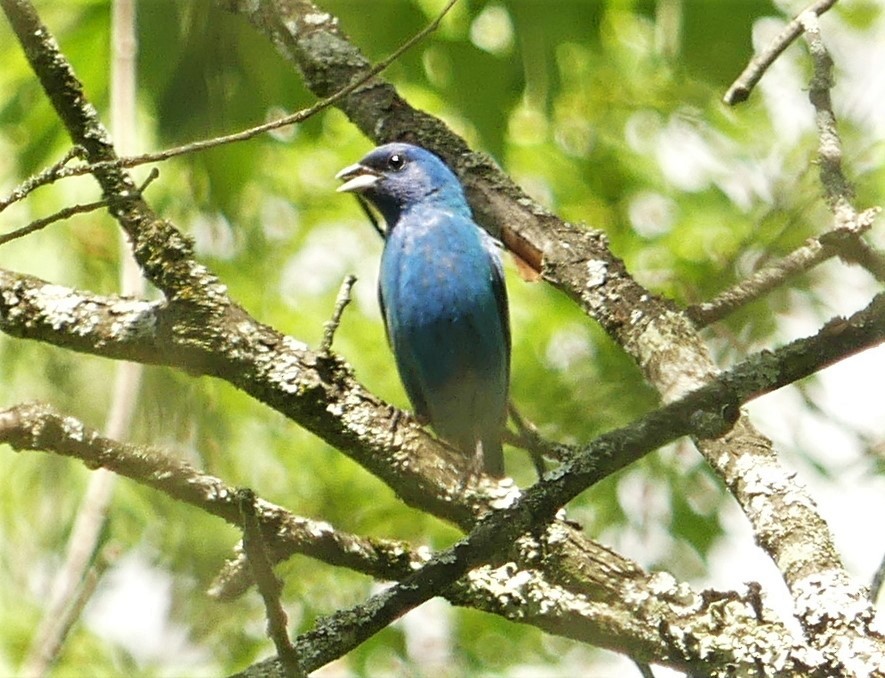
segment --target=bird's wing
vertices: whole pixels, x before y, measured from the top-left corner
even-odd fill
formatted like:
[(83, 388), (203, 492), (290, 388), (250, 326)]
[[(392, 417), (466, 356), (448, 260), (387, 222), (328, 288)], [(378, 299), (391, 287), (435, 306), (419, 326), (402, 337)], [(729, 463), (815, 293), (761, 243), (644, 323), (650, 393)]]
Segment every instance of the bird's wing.
[(378, 298), (380, 310), (383, 321), (386, 339), (388, 343), (388, 345), (392, 347), (386, 309), (383, 294), (383, 290), (380, 284), (378, 286)]
[(508, 302), (503, 265), (502, 260), (498, 251), (502, 247), (501, 243), (493, 238), (478, 226), (481, 232), (482, 241), (492, 263), (492, 286), (503, 331), (506, 348), (508, 381), (509, 381), (509, 357), (511, 353), (511, 333), (509, 317)]
[[(426, 422), (429, 418), (429, 411), (424, 392), (418, 379), (417, 375), (408, 370), (404, 370), (400, 369), (399, 371), (402, 382), (411, 403), (412, 403), (417, 420)], [(392, 343), (388, 316), (381, 285), (379, 283), (378, 290), (378, 298), (385, 331), (386, 338), (389, 346), (394, 350), (394, 354), (397, 355), (396, 350)]]

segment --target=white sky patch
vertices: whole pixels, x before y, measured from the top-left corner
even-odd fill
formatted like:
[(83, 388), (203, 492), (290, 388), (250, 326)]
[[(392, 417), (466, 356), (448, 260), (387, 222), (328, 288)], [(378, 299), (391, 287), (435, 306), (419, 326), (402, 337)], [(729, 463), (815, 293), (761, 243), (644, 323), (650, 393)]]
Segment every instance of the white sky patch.
[(266, 237), (272, 241), (284, 241), (292, 238), (300, 229), (300, 214), (290, 199), (272, 194), (262, 201), (261, 208), (261, 227)]
[(495, 54), (502, 54), (510, 51), (513, 44), (513, 26), (508, 12), (502, 5), (489, 5), (472, 22), (469, 33), (471, 42), (477, 47), (485, 51)]
[(656, 111), (648, 109), (643, 109), (632, 113), (626, 123), (624, 129), (625, 139), (632, 150), (639, 154), (648, 154), (653, 152), (663, 124), (662, 116)]
[[(772, 182), (782, 171), (782, 154), (774, 145), (767, 158), (745, 158), (741, 146), (736, 142), (724, 136), (702, 121), (696, 120), (690, 111), (673, 113), (664, 126), (658, 128), (654, 152), (662, 173), (673, 186), (680, 190), (694, 192), (705, 190), (712, 184), (724, 193), (741, 211), (747, 211), (759, 201), (769, 202), (773, 200)], [(646, 143), (641, 136), (651, 128), (650, 119), (638, 119), (629, 133), (636, 137), (633, 144), (640, 147)]]
[(588, 340), (587, 334), (583, 327), (576, 325), (572, 325), (554, 333), (547, 345), (545, 353), (545, 360), (550, 367), (562, 371), (569, 369), (573, 365), (591, 360), (595, 349)]
[(228, 260), (234, 257), (239, 251), (239, 244), (235, 233), (228, 219), (219, 212), (212, 213), (198, 212), (190, 224), (189, 231), (194, 240), (195, 250), (198, 256), (209, 256), (224, 260)]
[(627, 525), (617, 525), (604, 529), (598, 540), (646, 567), (668, 560), (674, 547), (674, 539), (667, 529), (670, 518), (671, 499), (669, 486), (658, 479), (649, 476), (645, 470), (637, 468), (632, 470), (627, 470), (617, 484), (617, 493), (618, 501), (628, 520)]
[(656, 147), (656, 157), (663, 173), (672, 184), (680, 190), (695, 192), (708, 188), (713, 173), (721, 171), (724, 163), (703, 138), (696, 126), (676, 116), (672, 116), (665, 127), (661, 129)]
[[(885, 374), (885, 347), (880, 346), (852, 357), (820, 373), (817, 378), (817, 383), (809, 386), (820, 406), (831, 413), (842, 423), (872, 438), (885, 439), (885, 397), (882, 390), (882, 379)], [(845, 397), (860, 388), (862, 397)]]
[[(367, 236), (373, 236), (370, 225), (364, 223), (349, 223), (337, 225), (320, 225), (314, 228), (303, 244), (286, 263), (281, 275), (281, 293), (285, 302), (296, 308), (303, 300), (338, 288), (346, 274), (353, 273), (359, 278), (354, 290), (357, 300), (362, 305), (366, 282), (374, 278), (380, 255), (380, 239), (378, 250), (374, 251), (367, 246)], [(367, 234), (360, 234), (359, 229), (366, 229)]]
[(155, 567), (144, 552), (132, 551), (121, 558), (103, 578), (96, 593), (86, 608), (83, 617), (86, 624), (94, 633), (122, 647), (141, 664), (157, 664), (174, 671), (199, 666), (209, 675), (211, 656), (209, 652), (190, 643), (186, 627), (170, 619), (173, 590), (173, 577), (168, 571)]
[(452, 662), (452, 644), (455, 631), (454, 626), (453, 612), (449, 603), (440, 598), (432, 598), (408, 613), (400, 620), (404, 635), (407, 655), (423, 675), (429, 676), (445, 670)]

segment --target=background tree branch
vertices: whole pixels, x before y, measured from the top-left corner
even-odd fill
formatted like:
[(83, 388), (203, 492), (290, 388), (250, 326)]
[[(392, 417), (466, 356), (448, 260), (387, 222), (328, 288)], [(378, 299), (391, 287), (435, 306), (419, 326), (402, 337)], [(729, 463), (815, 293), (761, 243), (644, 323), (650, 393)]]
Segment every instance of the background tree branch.
[[(220, 277), (197, 260), (192, 243), (179, 228), (155, 213), (135, 188), (68, 63), (28, 2), (1, 0), (29, 60), (77, 147), (82, 147), (114, 215), (130, 239), (145, 276), (165, 294), (159, 302), (102, 296), (0, 269), (0, 327), (6, 334), (95, 355), (165, 366), (225, 380), (341, 450), (392, 488), (407, 504), (457, 525), (469, 536), (431, 557), (401, 544), (384, 545), (335, 530), (334, 556), (319, 548), (313, 529), (284, 518), (267, 537), (273, 561), (297, 551), (401, 583), (356, 607), (328, 617), (294, 643), (305, 670), (313, 670), (384, 627), (408, 609), (435, 595), (576, 639), (684, 669), (714, 671), (758, 668), (759, 657), (780, 653), (767, 667), (799, 674), (846, 675), (852, 660), (882, 671), (883, 639), (871, 629), (872, 613), (861, 586), (848, 577), (814, 501), (738, 408), (746, 400), (803, 377), (847, 355), (882, 342), (885, 325), (882, 294), (848, 320), (833, 319), (817, 336), (753, 355), (721, 375), (696, 329), (727, 307), (719, 300), (684, 310), (638, 283), (601, 233), (563, 220), (531, 199), (485, 155), (474, 153), (438, 119), (409, 106), (347, 39), (337, 19), (309, 2), (245, 3), (223, 1), (220, 5), (247, 17), (300, 71), (316, 95), (331, 98), (375, 142), (406, 138), (440, 153), (461, 176), (478, 219), (511, 249), (599, 324), (633, 360), (666, 405), (628, 426), (574, 446), (574, 457), (524, 493), (511, 483), (464, 477), (464, 460), (408, 419), (390, 416), (393, 409), (354, 378), (352, 368), (322, 345), (319, 351), (258, 321), (230, 297)], [(680, 435), (694, 435), (698, 448), (728, 487), (752, 523), (757, 541), (777, 564), (791, 590), (807, 642), (793, 638), (771, 612), (762, 612), (752, 587), (745, 593), (694, 590), (665, 574), (648, 575), (634, 562), (588, 538), (556, 512), (578, 493), (661, 444)], [(229, 488), (172, 460), (160, 460), (84, 429), (77, 421), (39, 407), (20, 407), (0, 414), (0, 430), (13, 445), (75, 452), (89, 464), (107, 465), (234, 522), (240, 519), (206, 500), (230, 502)], [(776, 264), (773, 277), (762, 271), (737, 294), (741, 304), (783, 283), (791, 272), (820, 262), (828, 245), (826, 234)], [(829, 193), (838, 231), (848, 229), (873, 273), (881, 256), (857, 237), (872, 223), (873, 209), (857, 215), (843, 182)], [(840, 150), (825, 77), (811, 87), (821, 124), (821, 154), (830, 159), (826, 176), (841, 175)], [(230, 597), (247, 586), (241, 558), (231, 561), (215, 592)], [(817, 63), (823, 63), (813, 18), (805, 17)], [(188, 494), (206, 483), (209, 496)], [(167, 472), (177, 488), (163, 486)]]

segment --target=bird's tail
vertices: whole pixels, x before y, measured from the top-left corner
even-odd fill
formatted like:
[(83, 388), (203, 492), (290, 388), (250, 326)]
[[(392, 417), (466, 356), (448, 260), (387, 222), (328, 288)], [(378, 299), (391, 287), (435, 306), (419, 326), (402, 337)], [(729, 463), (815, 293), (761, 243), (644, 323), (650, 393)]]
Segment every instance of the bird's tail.
[(505, 475), (503, 451), (500, 437), (483, 438), (480, 442), (484, 469), (487, 474), (495, 478), (501, 478)]

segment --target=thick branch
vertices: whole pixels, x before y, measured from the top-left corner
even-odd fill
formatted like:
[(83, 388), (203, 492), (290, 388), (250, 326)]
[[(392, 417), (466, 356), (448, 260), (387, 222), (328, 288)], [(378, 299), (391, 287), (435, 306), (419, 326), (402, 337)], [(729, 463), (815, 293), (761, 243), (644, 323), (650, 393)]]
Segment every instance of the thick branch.
[[(656, 445), (688, 431), (695, 430), (699, 423), (706, 429), (715, 430), (722, 426), (722, 406), (734, 407), (743, 400), (812, 372), (839, 356), (858, 349), (870, 342), (881, 341), (885, 331), (885, 300), (881, 295), (867, 311), (846, 321), (831, 324), (817, 338), (796, 342), (772, 354), (760, 354), (705, 389), (712, 402), (703, 401), (703, 395), (693, 396), (699, 400), (681, 401), (651, 415), (630, 429), (605, 436), (592, 444), (581, 457), (551, 479), (532, 489), (496, 522), (484, 522), (474, 541), (464, 541), (465, 549), (478, 542), (483, 546), (459, 565), (462, 575), (472, 565), (492, 556), (501, 545), (513, 541), (520, 531), (541, 518), (549, 518), (559, 506), (595, 479), (600, 478)], [(402, 612), (401, 601), (393, 598), (397, 605), (379, 608), (388, 615)], [(443, 581), (452, 576), (449, 559), (441, 558)], [(429, 585), (439, 585), (441, 573), (430, 570)], [(421, 600), (413, 595), (414, 588), (408, 586), (407, 603), (416, 604)], [(193, 492), (198, 485), (190, 481), (182, 486), (183, 492)], [(428, 597), (440, 589), (420, 587), (421, 594)], [(227, 498), (221, 488), (211, 488), (212, 496)], [(22, 321), (23, 314), (7, 312), (2, 315)], [(79, 334), (84, 328), (75, 322), (71, 324)], [(388, 618), (384, 614), (374, 620)], [(455, 570), (455, 578), (462, 576)]]
[[(210, 316), (223, 321), (203, 323), (191, 318), (173, 303), (153, 303), (89, 295), (0, 269), (0, 330), (14, 336), (43, 341), (71, 349), (103, 356), (166, 365), (192, 373), (219, 376), (319, 435), (390, 485), (407, 503), (467, 529), (491, 506), (509, 503), (519, 492), (508, 480), (494, 485), (478, 477), (467, 477), (464, 458), (436, 440), (407, 417), (391, 418), (390, 409), (354, 380), (348, 368), (333, 357), (321, 357), (298, 342), (254, 321), (239, 308), (231, 307)], [(641, 569), (630, 561), (593, 542), (563, 523), (562, 534), (546, 567), (551, 580), (594, 599), (615, 600), (625, 580), (643, 576)], [(589, 562), (598, 563), (599, 567), (587, 568)]]
[[(477, 220), (493, 233), (499, 233), (506, 245), (591, 315), (634, 359), (667, 403), (702, 384), (717, 371), (691, 320), (630, 278), (621, 261), (610, 252), (604, 235), (559, 220), (528, 197), (485, 156), (470, 152), (463, 139), (452, 133), (441, 121), (408, 105), (390, 85), (376, 78), (340, 102), (339, 107), (369, 138), (379, 143), (400, 139), (418, 143), (441, 155), (459, 175)], [(758, 540), (783, 573), (786, 582), (797, 594), (806, 588), (808, 576), (841, 572), (842, 609), (850, 616), (856, 587), (849, 584), (827, 527), (804, 488), (793, 481), (793, 475), (780, 464), (769, 442), (742, 419), (727, 439), (701, 441), (698, 449), (726, 482), (752, 524)], [(248, 18), (302, 73), (307, 84), (319, 97), (346, 84), (368, 68), (368, 62), (345, 36), (336, 18), (307, 0), (294, 0), (258, 4), (233, 0), (218, 0), (219, 4)], [(757, 483), (747, 484), (744, 479), (749, 459), (760, 465)], [(822, 629), (805, 619), (807, 632), (814, 636)]]
[[(508, 223), (503, 239), (525, 260), (544, 270), (546, 278), (566, 291), (636, 358), (648, 377), (668, 401), (701, 382), (715, 371), (698, 337), (691, 332), (686, 320), (635, 283), (608, 250), (600, 234), (582, 231), (551, 216), (529, 200), (485, 158), (467, 153), (464, 142), (450, 134), (439, 121), (410, 109), (390, 87), (373, 79), (345, 99), (341, 106), (356, 123), (379, 140), (411, 137), (445, 156), (462, 175), (478, 218), (486, 224)], [(296, 3), (251, 4), (241, 9), (272, 36), (276, 44), (301, 65), (309, 84), (322, 94), (342, 88), (369, 69), (367, 63), (342, 36), (334, 19), (303, 0)], [(169, 223), (159, 221), (139, 199), (131, 199), (132, 210), (116, 208), (114, 212), (135, 243), (135, 253), (150, 278), (172, 298), (186, 299), (214, 312), (227, 308), (225, 292), (212, 276), (192, 260), (190, 246)], [(103, 130), (71, 70), (28, 3), (23, 0), (1, 0), (29, 59), (76, 143), (82, 143), (91, 163), (116, 158)], [(107, 195), (132, 197), (131, 180), (118, 168), (111, 167), (96, 173)], [(808, 543), (829, 544), (831, 540), (821, 520), (810, 514)], [(754, 505), (741, 503), (756, 524), (769, 508), (762, 499)], [(712, 463), (727, 457), (715, 446), (701, 449)], [(839, 565), (836, 558), (817, 559), (815, 565), (820, 572)], [(777, 541), (763, 540), (774, 548), (772, 556), (782, 563)], [(716, 466), (724, 475), (727, 469)]]
[[(437, 555), (409, 578), (351, 610), (340, 612), (319, 623), (316, 629), (300, 637), (296, 643), (309, 666), (311, 661), (305, 653), (321, 650), (331, 658), (347, 652), (482, 563), (496, 562), (501, 553), (524, 532), (548, 523), (562, 505), (615, 468), (636, 459), (653, 448), (696, 430), (699, 424), (711, 435), (718, 435), (730, 413), (735, 416), (739, 406), (750, 399), (809, 374), (829, 364), (847, 349), (849, 353), (885, 341), (885, 294), (881, 294), (868, 307), (851, 318), (830, 323), (815, 337), (794, 342), (774, 352), (757, 354), (723, 374), (705, 386), (619, 430), (602, 435), (581, 451), (580, 455), (527, 490), (513, 505), (486, 515), (463, 540)], [(857, 592), (840, 592), (854, 596), (855, 616), (850, 622), (870, 633), (854, 646), (854, 659), (879, 672), (885, 671), (885, 639), (868, 630), (873, 616), (863, 597), (856, 598)], [(855, 675), (845, 665), (829, 664), (829, 675)], [(836, 580), (820, 584), (842, 584)]]
[[(19, 450), (43, 450), (78, 459), (91, 468), (105, 468), (162, 492), (173, 499), (186, 503), (237, 526), (242, 525), (236, 490), (218, 478), (202, 473), (186, 463), (153, 448), (123, 443), (107, 438), (73, 417), (65, 416), (46, 405), (27, 404), (0, 411), (0, 440)], [(264, 537), (276, 552), (283, 552), (285, 557), (298, 553), (382, 579), (402, 576), (423, 560), (409, 551), (408, 544), (386, 540), (368, 540), (337, 530), (327, 523), (296, 516), (265, 500), (256, 500), (256, 512)], [(274, 555), (276, 561), (283, 559)]]
[[(169, 224), (158, 222), (151, 214), (133, 209), (133, 213), (117, 215), (136, 243), (136, 251), (149, 276), (174, 301), (198, 302), (209, 311), (190, 326), (174, 303), (165, 310), (168, 333), (162, 339), (174, 348), (171, 360), (181, 367), (222, 377), (290, 416), (349, 453), (363, 455), (362, 463), (416, 501), (468, 524), (476, 517), (474, 508), (454, 503), (441, 489), (453, 464), (438, 473), (429, 467), (415, 473), (412, 455), (397, 456), (400, 452), (435, 444), (412, 424), (397, 427), (392, 436), (376, 422), (383, 421), (383, 405), (360, 388), (343, 365), (333, 359), (321, 358), (254, 321), (227, 300), (223, 288), (192, 260), (189, 246)], [(487, 225), (507, 223), (504, 241), (589, 312), (633, 356), (667, 401), (672, 401), (710, 377), (715, 369), (699, 339), (685, 317), (635, 283), (609, 251), (602, 235), (563, 223), (531, 202), (484, 157), (473, 155), (435, 119), (410, 109), (387, 85), (372, 80), (346, 99), (341, 107), (378, 142), (400, 137), (414, 140), (442, 154), (461, 173), (478, 218)], [(767, 444), (746, 425), (741, 425), (741, 439), (701, 444), (701, 450), (727, 481), (756, 527), (761, 542), (782, 568), (789, 583), (797, 590), (807, 576), (836, 574), (841, 585), (844, 576), (825, 527), (804, 492), (788, 482), (746, 488), (739, 471), (745, 454)], [(341, 35), (333, 18), (304, 1), (287, 3), (247, 3), (250, 14), (302, 68), (311, 87), (336, 89), (365, 70), (366, 63)], [(98, 139), (102, 134), (66, 63), (25, 2), (1, 0), (6, 11), (23, 11), (17, 31), (35, 68), (75, 139), (86, 130)], [(801, 565), (794, 562), (770, 522), (786, 505), (803, 522), (806, 532), (793, 536), (808, 557)], [(842, 622), (854, 593), (848, 585), (837, 591), (832, 608), (839, 613), (824, 616)], [(765, 478), (789, 478), (767, 449)], [(88, 150), (91, 162), (111, 147), (98, 141), (99, 149)], [(722, 416), (709, 411), (710, 429), (717, 430)], [(126, 182), (113, 175), (102, 183), (106, 194), (114, 193), (103, 183)], [(19, 317), (13, 331), (29, 334)], [(402, 481), (410, 476), (419, 480), (417, 489)], [(529, 506), (532, 501), (522, 498), (515, 506)], [(14, 307), (22, 301), (17, 295), (9, 302)], [(438, 446), (442, 460), (447, 459), (443, 446)], [(393, 459), (383, 454), (395, 448)]]
[(491, 498), (505, 496), (516, 489), (506, 483), (494, 486), (477, 480), (460, 492), (465, 470), (463, 458), (407, 418), (391, 419), (389, 406), (377, 399), (354, 380), (348, 367), (333, 356), (321, 356), (297, 341), (255, 321), (241, 309), (222, 302), (208, 313), (209, 320), (193, 316), (189, 305), (166, 302), (152, 302), (88, 294), (0, 269), (0, 330), (12, 336), (47, 342), (67, 349), (118, 359), (175, 367), (191, 374), (219, 376), (327, 440), (393, 487), (406, 502), (467, 528), (479, 512), (488, 508), (489, 494), (481, 500), (482, 493), (492, 490)]
[[(509, 562), (498, 568), (482, 567), (439, 592), (453, 603), (483, 610), (560, 635), (686, 668), (703, 666), (703, 660), (712, 658), (736, 666), (752, 667), (757, 655), (792, 647), (793, 651), (782, 654), (782, 666), (800, 666), (801, 647), (780, 623), (760, 620), (752, 594), (708, 591), (698, 594), (664, 574), (623, 580), (624, 589), (607, 604), (551, 585), (542, 572)], [(65, 417), (42, 404), (20, 405), (0, 412), (0, 440), (18, 449), (41, 449), (76, 458), (90, 466), (110, 469), (235, 524), (242, 523), (238, 490), (194, 469), (187, 464), (149, 448), (120, 443), (104, 437), (72, 417)], [(366, 539), (336, 530), (330, 525), (298, 517), (264, 500), (255, 501), (256, 519), (273, 560), (298, 552), (334, 565), (344, 566), (383, 580), (406, 579), (428, 559), (404, 543)], [(312, 643), (303, 642), (298, 645), (310, 670), (332, 658)], [(702, 636), (710, 651), (700, 654), (694, 649)], [(657, 632), (663, 625), (672, 630), (670, 635)], [(537, 552), (537, 543), (524, 546)], [(718, 632), (709, 635), (713, 624)]]

